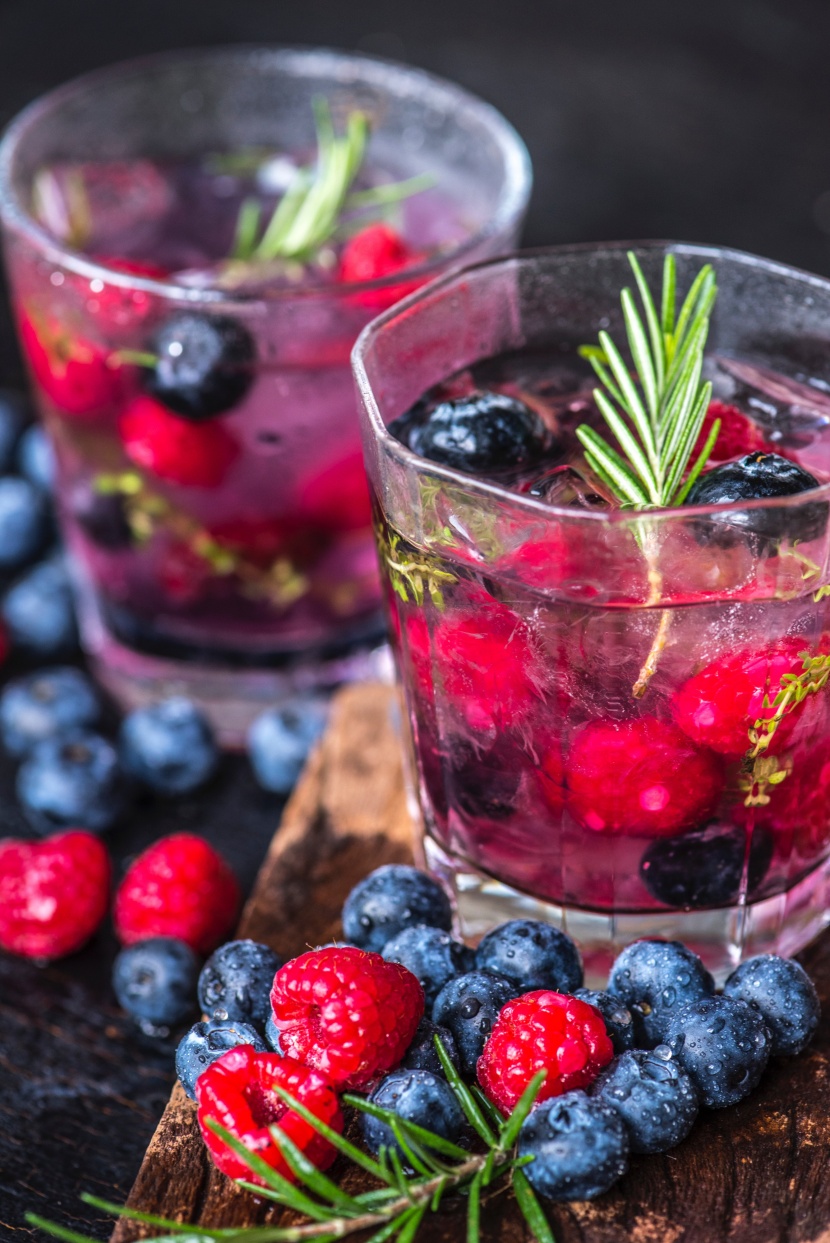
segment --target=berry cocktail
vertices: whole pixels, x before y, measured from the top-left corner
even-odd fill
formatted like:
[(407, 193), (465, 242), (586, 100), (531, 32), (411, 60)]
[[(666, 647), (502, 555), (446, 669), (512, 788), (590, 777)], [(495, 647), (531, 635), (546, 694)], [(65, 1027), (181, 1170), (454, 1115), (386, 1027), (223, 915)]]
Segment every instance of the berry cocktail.
[(830, 541), (830, 347), (823, 326), (830, 308), (830, 283), (737, 252), (658, 245), (553, 251), (482, 265), (431, 287), (365, 330), (355, 354), (392, 630), (409, 712), (428, 863), (456, 889), (462, 923), (472, 932), (516, 912), (536, 912), (565, 924), (597, 968), (617, 945), (640, 936), (677, 936), (698, 948), (716, 973), (760, 949), (792, 953), (827, 922), (830, 843)]
[(163, 57), (106, 70), (63, 88), (24, 112), (4, 140), (0, 184), (9, 270), (22, 347), (58, 458), (59, 506), (78, 575), (83, 636), (103, 676), (122, 698), (137, 699), (172, 681), (215, 709), (226, 735), (243, 722), (232, 709), (308, 682), (331, 680), (365, 666), (367, 649), (379, 641), (379, 590), (348, 355), (359, 329), (379, 311), (463, 257), (491, 255), (513, 239), (530, 189), (527, 158), (519, 138), (493, 110), (457, 89), (416, 71), (332, 53), (240, 49)]

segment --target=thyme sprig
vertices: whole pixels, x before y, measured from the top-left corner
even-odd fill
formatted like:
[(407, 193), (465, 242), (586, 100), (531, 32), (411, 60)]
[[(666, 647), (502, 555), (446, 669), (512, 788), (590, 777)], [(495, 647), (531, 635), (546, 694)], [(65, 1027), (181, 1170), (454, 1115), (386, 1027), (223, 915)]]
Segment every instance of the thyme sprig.
[[(363, 112), (353, 111), (348, 115), (344, 134), (337, 136), (328, 102), (318, 98), (314, 103), (317, 149), (315, 162), (298, 168), (267, 223), (263, 227), (261, 203), (255, 199), (246, 199), (240, 206), (230, 260), (245, 263), (267, 263), (279, 260), (307, 263), (341, 232), (348, 232), (358, 220), (389, 207), (433, 184), (431, 176), (423, 175), (358, 191), (352, 191), (354, 181), (363, 164), (369, 135), (369, 120)], [(349, 213), (349, 220), (343, 220), (344, 213)]]
[(636, 378), (607, 331), (599, 332), (599, 345), (583, 347), (581, 352), (590, 362), (600, 382), (593, 395), (599, 410), (622, 451), (622, 455), (591, 427), (583, 425), (576, 429), (589, 465), (623, 505), (644, 508), (680, 506), (711, 455), (721, 424), (717, 420), (690, 470), (688, 465), (702, 428), (712, 391), (711, 383), (702, 381), (703, 359), (711, 312), (718, 292), (712, 265), (703, 266), (692, 283), (678, 316), (676, 309), (676, 264), (672, 253), (664, 258), (660, 314), (635, 254), (628, 255), (643, 310), (640, 314), (632, 291), (627, 287), (620, 293), (627, 340)]
[[(482, 1195), (496, 1182), (512, 1187), (519, 1208), (538, 1243), (556, 1243), (547, 1218), (521, 1167), (530, 1159), (517, 1157), (516, 1146), (521, 1126), (532, 1109), (544, 1081), (545, 1071), (536, 1075), (509, 1116), (505, 1119), (476, 1087), (464, 1085), (437, 1037), (436, 1048), (450, 1086), (483, 1150), (474, 1153), (359, 1096), (347, 1095), (345, 1102), (360, 1111), (371, 1114), (389, 1127), (397, 1144), (372, 1157), (323, 1122), (284, 1089), (275, 1089), (281, 1100), (335, 1147), (341, 1156), (370, 1175), (379, 1184), (372, 1190), (352, 1195), (315, 1167), (277, 1124), (269, 1132), (297, 1182), (287, 1180), (215, 1121), (207, 1123), (262, 1183), (241, 1179), (239, 1185), (259, 1196), (300, 1214), (307, 1220), (295, 1225), (217, 1228), (182, 1223), (85, 1195), (84, 1202), (106, 1213), (156, 1227), (168, 1233), (158, 1236), (157, 1243), (329, 1243), (371, 1230), (366, 1243), (411, 1243), (427, 1213), (439, 1211), (445, 1195), (463, 1195), (467, 1204), (466, 1243), (479, 1243)], [(94, 1243), (93, 1239), (29, 1213), (28, 1223), (67, 1243)]]

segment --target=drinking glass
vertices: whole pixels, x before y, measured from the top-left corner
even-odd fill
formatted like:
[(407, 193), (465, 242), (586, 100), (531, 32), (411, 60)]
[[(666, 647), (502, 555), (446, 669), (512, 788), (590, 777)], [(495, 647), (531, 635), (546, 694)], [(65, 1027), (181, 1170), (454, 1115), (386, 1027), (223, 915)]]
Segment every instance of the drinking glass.
[[(82, 641), (102, 682), (127, 706), (177, 690), (206, 707), (226, 740), (238, 740), (252, 714), (284, 695), (375, 670), (383, 638), (378, 579), (348, 353), (361, 327), (402, 293), (466, 260), (494, 255), (514, 243), (530, 190), (528, 153), (512, 128), (494, 109), (455, 86), (411, 68), (329, 51), (237, 47), (157, 56), (94, 72), (44, 96), (13, 121), (0, 148), (0, 208), (14, 309), (38, 407), (58, 455), (57, 502), (76, 581)], [(213, 227), (210, 198), (199, 178), (207, 162), (240, 160), (263, 149), (298, 156), (315, 148), (315, 104), (322, 98), (338, 127), (357, 109), (370, 119), (366, 165), (393, 181), (425, 174), (432, 185), (400, 205), (408, 234), (425, 257), (400, 274), (360, 283), (250, 276), (239, 284), (200, 268), (199, 240)], [(228, 412), (200, 423), (147, 407), (145, 356), (157, 331), (180, 313), (207, 317), (245, 345), (243, 394)], [(128, 261), (160, 214), (167, 212), (181, 268), (182, 245), (193, 244), (192, 270), (166, 275)], [(62, 203), (53, 201), (56, 175), (76, 213), (96, 211), (96, 253), (82, 253), (69, 221), (60, 240)], [(179, 182), (171, 189), (169, 169), (178, 169)], [(197, 170), (183, 182), (181, 166)]]
[[(600, 328), (624, 341), (619, 291), (632, 280), (625, 245), (557, 248), (493, 261), (443, 278), (387, 311), (362, 332), (353, 355), (391, 628), (406, 703), (425, 863), (455, 894), (462, 931), (474, 936), (510, 917), (550, 919), (578, 939), (592, 979), (601, 979), (619, 948), (642, 936), (680, 939), (697, 950), (721, 980), (743, 957), (761, 952), (794, 953), (830, 921), (830, 655), (830, 486), (777, 499), (647, 511), (610, 507), (571, 488), (538, 497), (437, 464), (413, 453), (386, 429), (434, 385), (494, 358), (521, 393), (523, 373), (548, 376), (548, 418), (589, 406), (594, 379), (576, 347), (596, 341)], [(680, 290), (706, 262), (714, 266), (719, 287), (704, 364), (718, 398), (753, 412), (769, 443), (825, 481), (830, 473), (830, 281), (732, 250), (672, 243), (643, 243), (633, 247), (652, 289), (658, 283), (666, 252), (675, 255)]]

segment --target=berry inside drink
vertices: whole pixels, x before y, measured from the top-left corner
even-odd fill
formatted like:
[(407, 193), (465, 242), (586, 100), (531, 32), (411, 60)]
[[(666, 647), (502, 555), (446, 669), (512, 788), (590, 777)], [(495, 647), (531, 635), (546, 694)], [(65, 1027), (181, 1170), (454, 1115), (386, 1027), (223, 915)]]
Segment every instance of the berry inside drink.
[[(822, 486), (830, 479), (830, 400), (807, 368), (779, 370), (756, 358), (706, 350), (697, 386), (704, 402), (677, 489), (711, 441), (697, 478), (675, 508), (628, 504), (615, 493), (615, 460), (592, 456), (597, 436), (616, 445), (603, 412), (603, 391), (587, 352), (566, 339), (471, 363), (431, 388), (389, 423), (388, 432), (419, 457), (420, 512), (409, 524), (397, 504), (394, 473), (386, 479), (380, 544), (393, 636), (409, 709), (428, 863), (455, 888), (467, 931), (485, 929), (507, 913), (536, 912), (563, 923), (582, 942), (591, 975), (606, 965), (615, 945), (643, 935), (680, 936), (694, 944), (717, 974), (746, 950), (792, 947), (824, 913), (809, 906), (830, 851), (830, 623), (827, 554), (828, 503)], [(786, 926), (791, 902), (800, 903), (797, 929)], [(465, 494), (460, 474), (477, 482)], [(622, 381), (610, 378), (623, 404)]]

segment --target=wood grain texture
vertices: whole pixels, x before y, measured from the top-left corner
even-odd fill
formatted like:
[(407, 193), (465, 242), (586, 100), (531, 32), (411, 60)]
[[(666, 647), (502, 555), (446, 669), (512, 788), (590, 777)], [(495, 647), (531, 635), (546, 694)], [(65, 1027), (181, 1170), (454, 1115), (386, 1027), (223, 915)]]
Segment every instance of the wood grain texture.
[[(820, 990), (825, 1012), (817, 1041), (805, 1058), (773, 1064), (758, 1091), (737, 1107), (703, 1115), (688, 1140), (665, 1156), (634, 1159), (629, 1173), (614, 1190), (598, 1200), (552, 1209), (549, 1217), (559, 1243), (830, 1243), (830, 936), (822, 937), (801, 958)], [(392, 720), (396, 705), (390, 690), (380, 687), (349, 688), (338, 697), (329, 731), (291, 799), (243, 916), (238, 934), (267, 942), (286, 958), (338, 935), (341, 903), (354, 882), (376, 865), (410, 860), (412, 827), (403, 785), (399, 744)], [(152, 1141), (130, 1197), (131, 1206), (183, 1220), (226, 1226), (280, 1220), (279, 1215), (240, 1191), (208, 1165), (195, 1122), (195, 1108), (177, 1086)], [(483, 1206), (484, 1238), (505, 1243), (528, 1243), (529, 1238), (511, 1196), (498, 1193)], [(423, 1243), (447, 1243), (464, 1238), (464, 1213), (455, 1210), (427, 1220), (419, 1237)], [(113, 1233), (112, 1243), (128, 1243), (151, 1234), (123, 1221)]]

